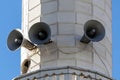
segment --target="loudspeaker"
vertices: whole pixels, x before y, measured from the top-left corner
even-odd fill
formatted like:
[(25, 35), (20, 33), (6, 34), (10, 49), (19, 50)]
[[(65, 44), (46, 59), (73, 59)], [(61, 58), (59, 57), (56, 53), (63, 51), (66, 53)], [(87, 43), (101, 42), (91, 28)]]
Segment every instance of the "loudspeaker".
[(32, 25), (28, 33), (30, 40), (34, 43), (40, 45), (40, 44), (44, 44), (50, 41), (51, 34), (51, 30), (48, 24), (47, 24), (43, 22), (37, 22), (39, 23), (34, 23), (36, 24)]
[(22, 74), (27, 73), (27, 72), (29, 68), (31, 63), (30, 59), (25, 59), (22, 64)]
[(96, 42), (100, 41), (104, 38), (105, 34), (105, 30), (103, 25), (98, 21), (94, 20), (90, 20), (86, 22), (84, 26), (84, 34), (80, 41), (84, 43), (89, 43), (91, 41)]
[(24, 38), (22, 33), (20, 29), (15, 29), (11, 31), (9, 35), (7, 40), (7, 44), (8, 48), (12, 51), (16, 51), (15, 50), (22, 46), (30, 50), (34, 49), (35, 47), (36, 49), (36, 46), (26, 39)]

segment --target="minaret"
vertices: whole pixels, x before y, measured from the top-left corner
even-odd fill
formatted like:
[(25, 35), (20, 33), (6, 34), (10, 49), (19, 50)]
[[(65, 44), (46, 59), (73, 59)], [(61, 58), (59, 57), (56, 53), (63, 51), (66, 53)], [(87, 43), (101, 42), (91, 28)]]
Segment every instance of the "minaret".
[[(34, 44), (35, 48), (31, 50), (24, 47), (21, 48), (21, 75), (15, 78), (14, 80), (112, 80), (112, 47), (112, 25), (111, 4), (112, 0), (22, 0), (22, 32), (25, 38), (29, 41)], [(48, 42), (39, 44), (33, 40), (32, 40), (34, 37), (31, 38), (30, 34), (35, 33), (36, 33), (40, 30), (42, 30), (42, 28), (38, 28), (41, 27), (47, 31), (46, 36), (47, 34), (50, 38)], [(36, 27), (37, 22), (38, 24), (39, 27), (32, 29), (34, 28), (32, 27)], [(50, 31), (48, 29), (49, 27)]]

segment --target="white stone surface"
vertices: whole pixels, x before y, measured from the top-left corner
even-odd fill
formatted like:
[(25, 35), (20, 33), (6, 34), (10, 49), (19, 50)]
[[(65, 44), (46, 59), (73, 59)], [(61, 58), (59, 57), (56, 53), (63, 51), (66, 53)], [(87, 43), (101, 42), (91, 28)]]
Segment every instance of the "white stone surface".
[(33, 24), (34, 24), (38, 22), (40, 22), (40, 16), (38, 17), (32, 21), (30, 22), (29, 23), (29, 30), (30, 28)]
[(42, 22), (46, 22), (48, 24), (53, 24), (57, 23), (57, 13), (56, 12), (51, 14), (45, 15), (41, 15), (40, 19)]
[(58, 22), (61, 23), (75, 23), (75, 13), (73, 12), (58, 12)]
[(64, 24), (60, 23), (62, 24), (58, 24), (58, 31), (59, 29), (58, 34), (62, 35), (69, 34), (75, 34), (75, 25), (73, 24)]
[(67, 36), (63, 35), (58, 35), (57, 38), (57, 45), (61, 47), (71, 47), (75, 46), (75, 40), (73, 39), (75, 39), (73, 35), (65, 35)]
[(58, 11), (57, 10), (57, 1), (53, 0), (55, 1), (51, 1), (46, 3), (41, 4), (42, 8), (41, 6), (41, 13), (44, 14), (48, 14), (54, 12)]
[[(91, 19), (92, 17), (89, 15), (87, 15), (83, 13), (76, 13), (76, 21), (77, 19), (76, 23), (79, 24), (83, 24), (83, 26), (86, 22), (87, 21)], [(79, 31), (80, 31), (80, 30), (79, 29)]]
[(58, 33), (58, 24), (56, 23), (52, 25), (50, 25), (51, 33), (51, 39), (52, 37), (55, 41), (55, 39), (54, 35), (55, 37)]
[(40, 16), (40, 8), (41, 10), (40, 5), (36, 6), (35, 8), (30, 11), (29, 12), (29, 21), (30, 21), (39, 16)]
[(41, 69), (44, 69), (50, 67), (48, 68), (53, 68), (57, 67), (57, 60), (53, 60), (53, 61), (42, 63), (41, 61)]
[[(93, 6), (93, 16), (98, 18), (99, 19), (104, 21), (105, 17), (105, 11), (96, 6)], [(100, 22), (101, 22), (101, 21), (100, 20)]]
[(75, 1), (73, 0), (59, 0), (59, 5), (58, 3), (59, 7), (58, 7), (60, 11), (74, 11), (75, 9)]
[[(111, 0), (39, 0), (41, 1), (35, 0), (22, 0), (24, 1), (23, 12), (23, 17), (22, 28), (24, 32), (24, 35), (27, 36), (28, 31), (31, 26), (35, 23), (40, 21), (46, 23), (50, 26), (51, 30), (51, 35), (52, 33), (51, 39), (55, 42), (56, 46), (56, 47), (51, 44), (50, 43), (48, 47), (41, 48), (39, 45), (39, 48), (43, 50), (41, 50), (41, 55), (39, 55), (31, 57), (30, 53), (28, 52), (34, 53), (25, 49), (22, 49), (21, 56), (21, 62), (26, 58), (29, 56), (33, 61), (29, 71), (27, 72), (32, 72), (41, 69), (57, 67), (70, 66), (74, 66), (81, 67), (86, 69), (95, 70), (99, 72), (103, 73), (109, 76), (112, 76), (112, 46), (111, 48), (112, 42), (112, 23), (111, 4)], [(86, 44), (80, 43), (80, 40), (84, 33), (84, 25), (87, 21), (93, 19), (97, 20), (103, 24), (105, 28), (106, 32), (105, 37), (102, 41), (98, 42), (92, 42), (88, 44)], [(39, 60), (41, 56), (41, 62), (42, 63), (38, 64)]]
[(81, 68), (93, 70), (93, 65), (91, 65), (92, 63), (80, 60), (77, 60), (77, 66), (80, 66)]
[(111, 12), (112, 8), (113, 7), (109, 6), (110, 2), (109, 4), (107, 3), (106, 2), (105, 9), (105, 10), (110, 19), (112, 19), (112, 13)]
[(40, 5), (40, 0), (29, 0), (29, 10), (33, 8), (37, 5)]
[(69, 65), (70, 66), (75, 66), (76, 62), (74, 59), (60, 59), (59, 61), (58, 59), (58, 64), (56, 64), (60, 67)]
[(78, 37), (80, 41), (80, 39), (84, 34), (84, 26), (83, 28), (84, 25), (79, 24), (75, 24), (75, 32), (77, 39)]
[(90, 3), (79, 0), (76, 0), (75, 3), (75, 11), (78, 12), (87, 14), (91, 15), (92, 13), (92, 5)]
[(105, 9), (105, 0), (93, 0), (93, 4), (96, 6), (97, 6), (102, 9)]
[(106, 59), (106, 47), (103, 45), (99, 43), (94, 43), (93, 47), (99, 56), (105, 59)]

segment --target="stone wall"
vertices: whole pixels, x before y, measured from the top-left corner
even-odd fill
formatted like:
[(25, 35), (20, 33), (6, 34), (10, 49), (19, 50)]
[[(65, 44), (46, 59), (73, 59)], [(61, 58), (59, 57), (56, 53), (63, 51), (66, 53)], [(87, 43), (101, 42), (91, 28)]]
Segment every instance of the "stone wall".
[[(23, 0), (23, 10), (22, 25), (22, 29), (26, 38), (29, 39), (28, 36), (28, 31), (29, 29), (34, 23), (39, 22), (43, 22), (47, 23), (50, 27), (52, 32), (51, 39), (53, 43), (46, 45), (39, 46), (40, 49), (38, 50), (29, 51), (23, 48), (22, 47), (21, 54), (21, 65), (24, 60), (24, 59), (29, 58), (31, 59), (31, 64), (28, 73), (36, 70), (48, 68), (62, 67), (65, 66), (74, 66), (83, 68), (97, 71), (111, 77), (112, 75), (112, 46), (111, 48), (112, 42), (112, 27), (111, 6), (111, 0)], [(84, 33), (84, 24), (89, 20), (96, 20), (103, 24), (106, 33), (104, 39), (99, 42), (91, 42), (88, 44), (84, 44), (79, 41), (82, 37)], [(40, 50), (41, 52), (38, 51)]]

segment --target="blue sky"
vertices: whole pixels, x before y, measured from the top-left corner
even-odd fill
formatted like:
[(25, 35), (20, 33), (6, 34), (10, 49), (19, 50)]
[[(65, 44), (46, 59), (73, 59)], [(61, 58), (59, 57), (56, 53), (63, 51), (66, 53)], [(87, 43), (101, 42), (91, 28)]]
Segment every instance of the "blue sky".
[[(21, 28), (21, 0), (1, 0), (0, 5), (0, 46), (1, 44), (0, 49), (0, 80), (12, 80), (12, 78), (19, 75), (20, 73), (20, 50), (14, 51), (16, 52), (10, 52), (12, 51), (8, 50), (6, 43), (7, 38), (10, 31), (16, 28)], [(117, 79), (115, 80), (120, 80), (120, 32), (119, 34), (120, 30), (120, 26), (119, 28), (120, 24), (120, 0), (113, 0), (112, 2), (113, 6), (112, 4), (113, 23), (113, 27), (112, 25), (113, 31), (113, 41), (112, 46), (113, 44), (112, 48), (114, 49), (112, 49), (113, 55), (113, 78)]]
[(0, 80), (12, 80), (12, 78), (20, 74), (20, 53), (19, 55), (20, 51), (21, 50), (14, 52), (10, 52), (12, 51), (8, 50), (6, 43), (6, 42), (9, 32), (15, 28), (20, 28), (21, 26), (21, 0), (1, 0), (0, 5), (0, 46), (1, 44), (0, 49)]

